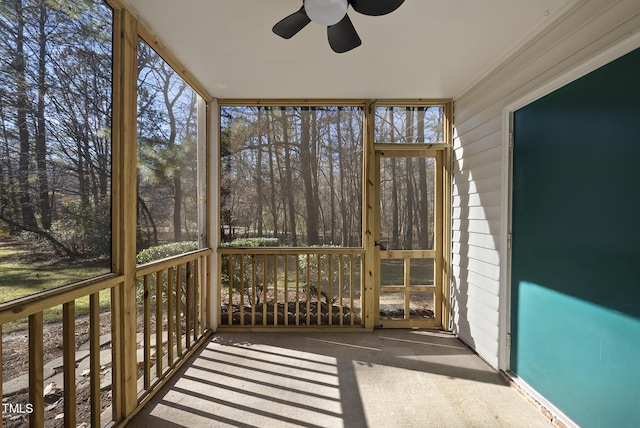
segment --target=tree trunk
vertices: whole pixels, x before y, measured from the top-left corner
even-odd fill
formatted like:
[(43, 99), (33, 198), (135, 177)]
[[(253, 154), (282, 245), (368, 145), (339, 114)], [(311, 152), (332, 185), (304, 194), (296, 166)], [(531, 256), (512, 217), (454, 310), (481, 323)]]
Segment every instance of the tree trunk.
[[(392, 206), (392, 238), (391, 249), (398, 249), (400, 246), (399, 216), (398, 195), (398, 188), (397, 165), (397, 159), (392, 157), (391, 162), (392, 188), (391, 196), (392, 200), (391, 202)], [(390, 135), (390, 142), (395, 142), (395, 134), (394, 115), (393, 108), (389, 108)]]
[(338, 154), (339, 170), (339, 183), (340, 200), (339, 200), (341, 219), (341, 246), (349, 246), (350, 228), (350, 222), (348, 212), (348, 203), (346, 193), (346, 175), (347, 169), (345, 163), (345, 155), (343, 147), (341, 123), (342, 115), (342, 107), (338, 107), (336, 125), (336, 133)]
[(29, 103), (27, 93), (26, 70), (26, 65), (24, 51), (24, 21), (22, 1), (18, 0), (15, 4), (17, 21), (16, 26), (16, 56), (14, 60), (17, 86), (16, 103), (20, 146), (18, 171), (19, 191), (19, 198), (22, 217), (22, 224), (29, 229), (37, 229), (37, 225), (33, 207), (31, 202), (29, 180), (30, 176), (29, 167), (31, 153), (30, 152), (30, 139), (27, 121), (27, 115)]
[[(411, 158), (405, 158), (406, 180), (406, 208), (407, 210), (405, 235), (403, 244), (403, 248), (409, 250), (413, 248), (414, 209), (413, 172)], [(407, 108), (405, 113), (406, 123), (406, 134), (405, 141), (409, 143), (412, 139), (412, 108)]]
[[(0, 207), (9, 208), (10, 213), (8, 217), (14, 218), (15, 213), (19, 211), (19, 207), (16, 194), (16, 182), (11, 157), (11, 150), (9, 146), (9, 142), (10, 136), (6, 126), (6, 117), (4, 112), (2, 99), (0, 102), (0, 122), (2, 125), (2, 135), (4, 143), (2, 148), (4, 161), (0, 163)], [(20, 230), (11, 225), (10, 229), (13, 231)], [(0, 96), (4, 97), (2, 88), (0, 90)]]
[(51, 228), (52, 218), (48, 181), (46, 159), (46, 134), (45, 103), (46, 85), (45, 81), (46, 75), (46, 54), (47, 36), (45, 26), (47, 19), (46, 5), (44, 0), (39, 0), (39, 43), (38, 66), (38, 76), (37, 80), (38, 92), (37, 115), (37, 129), (35, 141), (35, 153), (39, 194), (38, 200), (41, 217), (42, 228), (48, 230)]
[(310, 116), (308, 107), (303, 107), (301, 113), (300, 155), (301, 171), (302, 180), (304, 185), (304, 194), (306, 210), (306, 224), (307, 246), (315, 245), (319, 244), (318, 226), (318, 209), (314, 192), (313, 176), (314, 162), (311, 151), (310, 142)]
[(267, 110), (268, 115), (267, 119), (267, 143), (269, 163), (270, 196), (271, 211), (273, 222), (272, 226), (273, 230), (273, 236), (278, 238), (278, 214), (276, 196), (276, 187), (274, 169), (274, 158), (272, 149), (275, 138), (272, 138), (272, 126), (271, 126), (273, 118), (272, 109)]
[(256, 190), (257, 206), (256, 213), (257, 217), (256, 220), (257, 236), (262, 237), (263, 233), (263, 222), (262, 218), (263, 214), (263, 201), (262, 178), (262, 140), (263, 136), (262, 129), (262, 109), (259, 105), (257, 108), (257, 120), (258, 126), (256, 138), (257, 142), (256, 147), (257, 151), (256, 168), (256, 174), (255, 178), (256, 182)]
[(290, 144), (288, 130), (289, 132), (289, 126), (286, 108), (282, 107), (281, 110), (282, 115), (281, 117), (285, 158), (286, 192), (286, 196), (288, 204), (288, 209), (289, 233), (291, 236), (291, 245), (295, 247), (298, 245), (295, 214), (295, 204), (292, 180), (292, 167), (290, 151)]
[(89, 206), (90, 200), (89, 196), (88, 169), (89, 168), (88, 161), (84, 149), (88, 143), (88, 137), (86, 133), (87, 131), (84, 125), (79, 125), (77, 143), (76, 141), (77, 151), (79, 184), (80, 198), (83, 206)]
[(177, 126), (175, 114), (173, 109), (177, 100), (180, 98), (186, 87), (186, 83), (183, 82), (175, 95), (171, 90), (171, 78), (174, 72), (170, 69), (165, 68), (164, 62), (162, 68), (164, 82), (163, 95), (169, 121), (169, 126), (170, 132), (167, 144), (167, 149), (174, 155), (171, 161), (174, 163), (173, 180), (174, 201), (173, 206), (173, 222), (174, 239), (176, 242), (182, 240), (182, 230), (181, 211), (183, 194), (182, 189), (182, 173), (177, 154), (176, 140), (177, 136)]

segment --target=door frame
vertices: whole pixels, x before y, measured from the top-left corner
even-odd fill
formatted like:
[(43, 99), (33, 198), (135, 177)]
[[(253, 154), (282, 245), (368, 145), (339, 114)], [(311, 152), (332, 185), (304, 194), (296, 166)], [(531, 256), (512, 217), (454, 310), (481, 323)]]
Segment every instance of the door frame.
[[(379, 277), (379, 266), (375, 241), (376, 219), (378, 190), (374, 184), (379, 173), (375, 165), (376, 151), (425, 151), (442, 152), (442, 160), (440, 168), (442, 172), (442, 232), (440, 238), (442, 247), (441, 280), (442, 298), (440, 304), (440, 329), (451, 332), (451, 306), (450, 302), (451, 288), (451, 250), (452, 238), (451, 217), (452, 195), (452, 147), (453, 133), (452, 120), (453, 110), (451, 100), (432, 100), (375, 100), (367, 103), (364, 128), (365, 136), (365, 146), (363, 160), (363, 213), (362, 232), (364, 252), (363, 265), (363, 321), (366, 329), (375, 329), (377, 291), (375, 285)], [(444, 107), (443, 128), (443, 140), (439, 143), (375, 143), (375, 107), (427, 107), (429, 106), (440, 106)]]
[[(375, 192), (374, 201), (374, 253), (375, 257), (374, 276), (374, 326), (380, 328), (442, 328), (445, 290), (444, 271), (444, 234), (445, 212), (444, 207), (445, 203), (443, 186), (444, 182), (445, 168), (443, 168), (446, 150), (435, 150), (429, 147), (416, 147), (416, 143), (410, 145), (386, 144), (376, 146), (374, 165), (375, 176), (374, 185)], [(432, 250), (408, 250), (417, 254), (421, 252), (433, 254), (434, 266), (434, 318), (424, 319), (381, 320), (379, 306), (382, 289), (381, 284), (381, 263), (383, 250), (380, 244), (381, 238), (381, 177), (380, 170), (382, 158), (411, 159), (430, 158), (435, 160), (434, 206), (434, 237)], [(403, 290), (397, 290), (404, 294), (405, 305), (404, 312), (408, 311), (406, 294), (409, 290), (407, 282), (406, 255), (404, 255), (405, 271)], [(425, 260), (432, 257), (421, 257)], [(398, 250), (400, 254), (404, 250)], [(418, 260), (420, 257), (412, 257)]]
[[(505, 285), (500, 287), (499, 302), (499, 329), (498, 368), (506, 372), (511, 369), (510, 353), (511, 343), (511, 293), (512, 283), (511, 279), (512, 221), (512, 212), (511, 201), (513, 197), (512, 181), (513, 177), (512, 152), (513, 144), (513, 115), (516, 111), (596, 70), (634, 50), (640, 48), (640, 33), (635, 33), (616, 44), (572, 66), (562, 73), (544, 82), (539, 86), (506, 104), (502, 111), (502, 158), (501, 167), (505, 172), (502, 176), (502, 199), (500, 241), (500, 259), (506, 261), (505, 268), (501, 270), (500, 283)], [(538, 397), (541, 401), (545, 401), (542, 397)]]

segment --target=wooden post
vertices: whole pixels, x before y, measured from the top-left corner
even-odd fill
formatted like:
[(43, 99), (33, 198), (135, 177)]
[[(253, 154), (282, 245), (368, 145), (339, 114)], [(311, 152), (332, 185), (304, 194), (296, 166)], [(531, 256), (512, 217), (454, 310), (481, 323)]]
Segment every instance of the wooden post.
[(112, 407), (114, 421), (119, 421), (132, 414), (137, 404), (136, 318), (136, 214), (137, 194), (136, 183), (137, 107), (137, 51), (138, 37), (136, 20), (129, 11), (121, 9), (114, 9), (113, 74), (112, 165), (112, 219), (113, 261), (112, 272), (123, 275), (123, 282), (115, 288), (112, 299), (113, 379), (112, 389), (113, 397)]
[(362, 262), (362, 268), (361, 285), (362, 289), (361, 296), (363, 312), (362, 317), (365, 328), (370, 329), (374, 328), (375, 315), (374, 311), (376, 258), (374, 253), (377, 249), (374, 244), (375, 236), (375, 213), (377, 205), (375, 187), (376, 177), (378, 172), (375, 167), (374, 135), (375, 123), (375, 104), (371, 102), (365, 106), (363, 173), (363, 229), (362, 236), (365, 252)]

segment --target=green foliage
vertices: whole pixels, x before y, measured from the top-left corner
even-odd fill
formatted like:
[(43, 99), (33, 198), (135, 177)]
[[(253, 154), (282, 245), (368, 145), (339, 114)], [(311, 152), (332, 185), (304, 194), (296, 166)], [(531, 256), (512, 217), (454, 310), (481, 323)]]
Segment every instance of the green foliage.
[[(139, 252), (136, 257), (137, 264), (143, 264), (197, 250), (199, 244), (195, 241), (183, 241), (150, 247)], [(138, 302), (143, 300), (144, 295), (143, 278), (137, 279), (136, 294)], [(166, 302), (167, 296), (167, 278), (164, 274), (162, 277), (162, 301)], [(182, 285), (182, 295), (184, 296), (186, 292), (184, 284), (186, 283), (186, 272), (182, 272), (182, 278), (178, 278), (178, 283)], [(157, 296), (153, 292), (151, 299), (152, 304), (155, 304)]]
[(138, 253), (136, 257), (137, 264), (143, 264), (173, 256), (197, 250), (199, 244), (195, 241), (185, 241), (183, 242), (177, 242), (151, 247), (143, 250)]
[[(317, 274), (318, 265), (319, 259), (322, 266), (323, 261), (327, 260), (331, 255), (310, 255), (307, 265), (307, 257), (303, 256), (299, 257), (299, 265), (301, 270), (305, 273), (307, 268), (311, 269), (311, 274), (315, 273)], [(309, 248), (342, 248), (338, 245), (325, 245), (314, 245)]]
[[(233, 288), (238, 290), (242, 289), (249, 299), (251, 286), (249, 277), (245, 274), (244, 281), (241, 281), (239, 257), (243, 257), (243, 262), (245, 266), (251, 266), (251, 255), (234, 256), (233, 270), (232, 275), (229, 274), (229, 254), (222, 254), (221, 278), (221, 282), (228, 286), (230, 277), (232, 276), (233, 282)], [(279, 246), (279, 242), (277, 238), (239, 238), (230, 242), (221, 244), (221, 247), (275, 247)], [(251, 303), (258, 304), (263, 288), (262, 280), (265, 267), (261, 262), (256, 265), (256, 289), (258, 292), (257, 301)]]
[(239, 238), (227, 243), (222, 243), (220, 247), (278, 247), (279, 243), (277, 238), (267, 238), (261, 237), (259, 238)]

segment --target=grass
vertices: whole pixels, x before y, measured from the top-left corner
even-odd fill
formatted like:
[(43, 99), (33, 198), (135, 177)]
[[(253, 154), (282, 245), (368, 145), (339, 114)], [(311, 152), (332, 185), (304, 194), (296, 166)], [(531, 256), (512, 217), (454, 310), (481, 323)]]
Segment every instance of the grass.
[[(25, 261), (30, 251), (27, 247), (13, 241), (7, 242), (0, 242), (0, 303), (6, 302), (30, 295), (101, 275), (109, 271), (110, 267), (93, 263), (71, 263), (45, 261), (33, 262)], [(62, 314), (62, 305), (45, 310), (43, 316), (45, 322), (60, 321)], [(22, 318), (3, 325), (3, 332), (10, 332), (26, 328), (28, 322), (27, 318)], [(89, 295), (76, 300), (76, 316), (82, 316), (89, 313)], [(100, 293), (100, 304), (101, 310), (108, 310), (110, 306), (110, 293), (108, 289)]]

